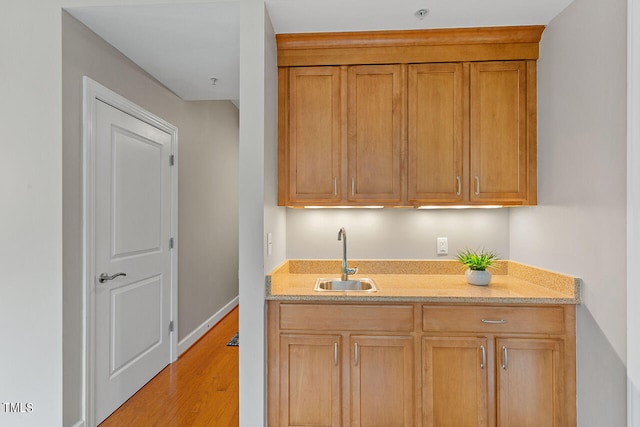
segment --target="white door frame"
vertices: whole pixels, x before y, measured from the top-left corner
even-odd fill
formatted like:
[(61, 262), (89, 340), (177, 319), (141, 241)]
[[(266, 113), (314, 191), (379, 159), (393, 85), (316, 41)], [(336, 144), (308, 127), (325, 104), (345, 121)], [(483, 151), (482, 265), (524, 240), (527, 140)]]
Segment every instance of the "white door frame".
[[(84, 373), (83, 384), (83, 418), (87, 427), (93, 427), (95, 423), (95, 404), (94, 400), (95, 378), (95, 281), (97, 273), (95, 269), (95, 180), (95, 143), (96, 103), (101, 101), (171, 135), (171, 153), (176, 161), (171, 169), (171, 235), (177, 244), (178, 223), (177, 219), (178, 183), (177, 156), (178, 129), (172, 125), (84, 75), (83, 80), (83, 320), (83, 369)], [(177, 272), (178, 262), (177, 251), (178, 246), (176, 243), (171, 253), (171, 273), (170, 277), (171, 297), (171, 318), (174, 323), (174, 332), (170, 336), (170, 361), (174, 362), (177, 358), (178, 342), (177, 335)]]

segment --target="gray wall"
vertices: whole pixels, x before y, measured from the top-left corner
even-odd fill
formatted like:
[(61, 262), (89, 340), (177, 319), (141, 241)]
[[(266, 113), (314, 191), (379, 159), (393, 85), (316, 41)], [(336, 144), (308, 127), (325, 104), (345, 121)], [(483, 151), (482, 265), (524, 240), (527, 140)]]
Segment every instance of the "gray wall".
[(62, 18), (63, 169), (63, 362), (64, 426), (71, 425), (81, 419), (82, 343), (82, 160), (82, 87), (81, 76), (86, 75), (178, 127), (179, 215), (178, 340), (182, 339), (208, 319), (238, 295), (238, 203), (237, 192), (238, 160), (238, 109), (228, 101), (184, 102), (75, 19), (63, 11)]
[(640, 2), (634, 1), (629, 1), (627, 26), (628, 34), (628, 60), (627, 69), (629, 85), (627, 95), (628, 99), (627, 122), (628, 131), (627, 152), (627, 327), (627, 400), (628, 426), (640, 426), (640, 328), (636, 327), (640, 324), (640, 311), (636, 309), (640, 306), (640, 271), (637, 267), (640, 260), (640, 120), (636, 119), (640, 116)]
[(275, 34), (267, 13), (265, 15), (265, 47), (265, 107), (264, 112), (265, 130), (264, 145), (265, 155), (264, 182), (265, 186), (264, 201), (264, 233), (272, 235), (272, 241), (271, 254), (269, 254), (265, 235), (264, 260), (264, 272), (269, 272), (286, 258), (286, 237), (287, 233), (286, 214), (287, 208), (277, 206), (278, 194), (278, 130), (277, 126), (278, 100), (277, 51), (275, 43)]
[(240, 427), (265, 426), (266, 356), (264, 283), (265, 265), (265, 229), (274, 233), (274, 239), (278, 246), (268, 263), (281, 262), (277, 258), (284, 255), (281, 214), (280, 209), (274, 206), (274, 185), (276, 174), (272, 169), (277, 161), (276, 143), (277, 69), (275, 65), (275, 41), (271, 24), (263, 0), (243, 0), (240, 4), (242, 29), (240, 40), (240, 101), (241, 105), (240, 154), (240, 228), (239, 232), (240, 254), (240, 270), (239, 283), (242, 306), (239, 317), (239, 327), (243, 342), (239, 354), (240, 374), (239, 383)]
[(59, 426), (62, 421), (62, 187), (62, 168), (60, 22), (60, 4), (54, 0), (31, 1), (3, 0), (0, 30), (0, 115), (2, 122), (0, 129), (0, 194), (2, 205), (0, 212), (0, 322), (2, 329), (0, 360), (0, 402), (32, 402), (34, 411), (24, 414), (0, 410), (0, 425), (16, 427), (37, 426)]
[(184, 102), (179, 133), (179, 237), (178, 242), (179, 254), (178, 339), (182, 340), (226, 304), (238, 296), (238, 158), (239, 120), (238, 109), (229, 101)]
[[(459, 249), (484, 247), (495, 251), (503, 258), (509, 258), (509, 211), (528, 208), (513, 208), (511, 209), (426, 210), (408, 209), (287, 209), (287, 259), (338, 259), (342, 257), (342, 244), (336, 240), (339, 228), (344, 226), (347, 230), (349, 259), (453, 259)], [(449, 247), (449, 256), (440, 256), (436, 254), (436, 237), (448, 237)]]
[(578, 417), (580, 427), (619, 426), (626, 425), (626, 167), (626, 6), (625, 0), (612, 0), (605, 3), (597, 0), (575, 0), (567, 9), (552, 21), (543, 34), (538, 65), (538, 144), (539, 207), (512, 211), (510, 251), (512, 259), (579, 276), (584, 280), (584, 304), (578, 307)]

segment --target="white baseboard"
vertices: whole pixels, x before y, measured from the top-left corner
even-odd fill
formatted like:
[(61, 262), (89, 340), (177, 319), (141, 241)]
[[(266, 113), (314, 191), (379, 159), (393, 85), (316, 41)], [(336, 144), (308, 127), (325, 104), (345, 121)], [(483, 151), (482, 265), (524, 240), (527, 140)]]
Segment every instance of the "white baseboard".
[(210, 329), (214, 326), (225, 316), (239, 304), (239, 297), (236, 297), (227, 304), (210, 318), (208, 319), (178, 343), (178, 355), (182, 354), (204, 335)]

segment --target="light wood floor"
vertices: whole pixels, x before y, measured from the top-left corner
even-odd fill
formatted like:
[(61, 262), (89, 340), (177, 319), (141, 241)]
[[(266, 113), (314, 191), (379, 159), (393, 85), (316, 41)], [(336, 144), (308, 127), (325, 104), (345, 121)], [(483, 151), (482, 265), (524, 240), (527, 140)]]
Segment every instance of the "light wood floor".
[(103, 422), (99, 427), (157, 426), (162, 427), (216, 427), (239, 426), (238, 379), (238, 347), (227, 347), (226, 344), (238, 329), (238, 309), (237, 307), (223, 319), (174, 363), (168, 366)]

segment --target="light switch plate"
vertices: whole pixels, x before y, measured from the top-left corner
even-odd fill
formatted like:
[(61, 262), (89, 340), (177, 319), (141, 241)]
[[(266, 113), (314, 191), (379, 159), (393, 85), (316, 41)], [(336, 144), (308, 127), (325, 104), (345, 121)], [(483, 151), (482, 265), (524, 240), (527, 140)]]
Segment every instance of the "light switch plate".
[(446, 237), (437, 237), (437, 254), (440, 255), (448, 255), (448, 238)]

